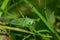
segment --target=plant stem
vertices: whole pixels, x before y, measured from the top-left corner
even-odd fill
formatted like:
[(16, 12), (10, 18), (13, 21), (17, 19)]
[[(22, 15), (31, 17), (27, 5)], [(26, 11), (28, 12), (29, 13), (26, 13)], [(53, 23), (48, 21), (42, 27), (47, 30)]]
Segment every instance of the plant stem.
[(18, 28), (11, 27), (5, 26), (0, 25), (0, 28), (12, 30), (17, 31), (28, 33), (33, 34), (35, 33), (31, 32), (30, 32), (26, 30)]
[[(4, 1), (1, 7), (0, 8), (2, 10), (4, 10), (6, 7), (9, 1), (10, 0), (4, 0)], [(1, 10), (0, 13), (0, 18), (3, 12)]]
[(36, 14), (39, 16), (46, 25), (50, 30), (56, 37), (58, 40), (60, 40), (60, 37), (57, 33), (53, 28), (52, 25), (51, 26), (49, 22), (47, 22), (47, 21), (41, 14), (30, 2), (26, 0), (23, 1), (28, 5), (29, 5), (29, 6), (35, 13)]
[(0, 29), (5, 29), (17, 31), (22, 32), (29, 33), (34, 35), (38, 35), (44, 37), (48, 37), (46, 35), (42, 34), (38, 33), (40, 32), (35, 31), (37, 34), (34, 33), (23, 29), (13, 27), (5, 26), (0, 25)]
[(1, 8), (3, 11), (6, 7), (9, 1), (10, 0), (4, 0), (3, 4), (2, 4)]

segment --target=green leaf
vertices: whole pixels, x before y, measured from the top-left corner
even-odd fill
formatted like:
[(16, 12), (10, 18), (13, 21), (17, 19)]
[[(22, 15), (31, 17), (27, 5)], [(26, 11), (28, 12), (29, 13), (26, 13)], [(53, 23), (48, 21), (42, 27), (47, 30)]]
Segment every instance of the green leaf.
[(51, 25), (54, 25), (55, 21), (55, 17), (54, 14), (55, 12), (50, 9), (46, 9), (46, 14), (45, 12), (47, 20)]
[(42, 29), (43, 30), (39, 30), (36, 32), (48, 32), (49, 34), (50, 31)]
[(60, 16), (56, 16), (56, 18), (60, 20)]
[(25, 36), (22, 40), (24, 40), (30, 37), (32, 35), (27, 35), (29, 36)]

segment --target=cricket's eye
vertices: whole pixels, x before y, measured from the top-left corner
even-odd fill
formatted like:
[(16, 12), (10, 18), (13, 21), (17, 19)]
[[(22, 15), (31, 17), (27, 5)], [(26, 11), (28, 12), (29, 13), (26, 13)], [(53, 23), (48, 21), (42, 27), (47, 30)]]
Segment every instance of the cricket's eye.
[(36, 23), (33, 22), (29, 22), (30, 25), (34, 25)]
[(34, 25), (36, 23), (34, 22), (31, 24)]

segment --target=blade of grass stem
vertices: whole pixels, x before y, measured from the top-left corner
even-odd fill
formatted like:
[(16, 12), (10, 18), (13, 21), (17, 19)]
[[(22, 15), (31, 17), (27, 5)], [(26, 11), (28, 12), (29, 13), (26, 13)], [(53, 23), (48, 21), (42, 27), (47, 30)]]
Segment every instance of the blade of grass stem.
[(4, 26), (0, 25), (0, 28), (5, 29), (17, 31), (22, 32), (29, 33), (35, 35), (39, 35), (40, 36), (41, 35), (43, 37), (49, 37), (43, 34), (39, 34), (41, 33), (35, 31), (37, 34), (34, 33), (20, 28), (11, 27), (7, 26)]
[[(4, 0), (4, 1), (1, 6), (0, 9), (4, 10), (6, 7), (9, 1), (10, 0)], [(0, 18), (3, 12), (1, 10), (0, 13)]]
[(35, 33), (33, 33), (23, 29), (11, 27), (5, 26), (0, 25), (0, 28), (8, 29), (11, 30), (23, 32), (33, 34)]
[(9, 1), (10, 0), (4, 0), (3, 4), (2, 4), (1, 8), (3, 11), (6, 7)]

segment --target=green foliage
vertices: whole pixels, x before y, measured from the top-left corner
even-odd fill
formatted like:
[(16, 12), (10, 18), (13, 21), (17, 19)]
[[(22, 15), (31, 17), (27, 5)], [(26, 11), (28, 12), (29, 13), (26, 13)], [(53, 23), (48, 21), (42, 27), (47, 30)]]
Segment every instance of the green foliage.
[[(0, 26), (0, 30), (1, 28), (2, 32), (0, 32), (0, 40), (3, 40), (4, 39), (4, 35), (6, 35), (7, 35), (8, 38), (9, 36), (10, 40), (60, 40), (60, 0), (0, 0), (0, 23), (1, 21)], [(7, 32), (4, 34), (4, 30), (5, 31)]]

